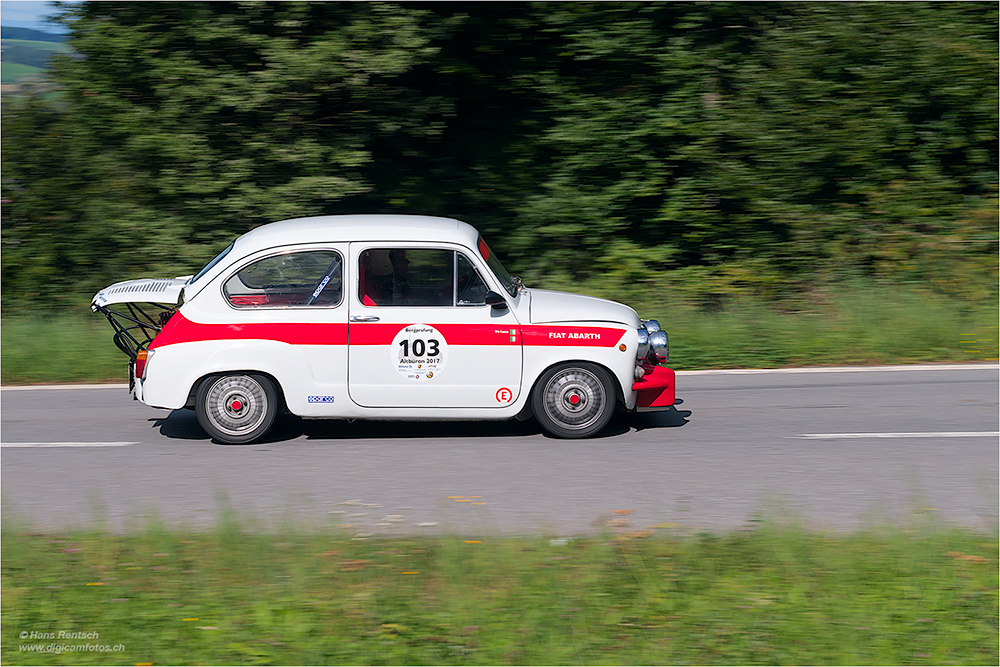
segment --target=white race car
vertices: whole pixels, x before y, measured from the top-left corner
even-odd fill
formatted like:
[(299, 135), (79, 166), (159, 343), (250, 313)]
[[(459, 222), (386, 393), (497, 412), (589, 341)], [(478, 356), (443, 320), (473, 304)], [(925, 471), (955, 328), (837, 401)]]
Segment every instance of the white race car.
[(642, 321), (630, 307), (599, 298), (525, 287), (505, 269), (476, 230), (466, 223), (446, 218), (388, 215), (307, 217), (264, 225), (238, 238), (194, 277), (132, 280), (110, 286), (93, 297), (92, 310), (103, 313), (115, 328), (115, 342), (129, 357), (130, 392), (147, 405), (166, 409), (193, 408), (203, 429), (216, 441), (249, 444), (265, 435), (282, 409), (305, 419), (494, 420), (535, 418), (548, 433), (565, 438), (584, 438), (602, 430), (618, 406), (628, 410), (666, 409), (674, 404), (674, 371), (659, 365), (667, 359), (667, 337), (654, 320)]

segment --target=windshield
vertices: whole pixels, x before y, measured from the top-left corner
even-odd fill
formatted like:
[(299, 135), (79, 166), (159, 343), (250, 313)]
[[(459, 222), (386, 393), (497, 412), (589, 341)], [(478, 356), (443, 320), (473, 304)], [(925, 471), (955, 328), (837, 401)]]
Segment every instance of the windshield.
[(492, 252), (481, 235), (478, 240), (478, 248), (482, 256), (495, 276), (500, 282), (504, 288), (512, 297), (517, 295), (518, 288), (518, 284), (511, 276), (503, 266), (496, 254)]
[(188, 280), (186, 284), (192, 284), (196, 282), (221, 261), (232, 249), (235, 242), (233, 242), (211, 261), (200, 271), (190, 279)]

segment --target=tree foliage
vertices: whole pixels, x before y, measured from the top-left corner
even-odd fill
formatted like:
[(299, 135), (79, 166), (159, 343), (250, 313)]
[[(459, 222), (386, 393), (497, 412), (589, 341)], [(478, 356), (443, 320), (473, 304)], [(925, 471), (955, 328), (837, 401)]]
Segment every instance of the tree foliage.
[(63, 10), (72, 53), (58, 57), (53, 76), (60, 90), (3, 100), (3, 234), (3, 306), (75, 304), (110, 282), (140, 275), (190, 273), (234, 236), (267, 221), (322, 213), (397, 212), (451, 215), (478, 225), (529, 283), (566, 286), (586, 281), (593, 289), (618, 292), (630, 285), (679, 286), (706, 300), (747, 291), (771, 298), (842, 275), (873, 275), (899, 281), (930, 281), (947, 292), (996, 281), (998, 10), (993, 3), (530, 3), (86, 2)]
[[(996, 9), (979, 5), (736, 4), (710, 3), (696, 7), (667, 5), (580, 7), (574, 16), (556, 16), (565, 45), (544, 85), (556, 122), (541, 139), (556, 154), (543, 186), (520, 206), (521, 247), (546, 248), (540, 272), (564, 271), (570, 279), (608, 270), (605, 259), (620, 267), (633, 257), (630, 279), (657, 277), (656, 269), (679, 269), (687, 278), (728, 288), (748, 287), (766, 292), (815, 278), (823, 270), (930, 279), (935, 256), (953, 263), (969, 255), (988, 258), (987, 270), (995, 258), (997, 127)], [(581, 266), (580, 252), (601, 258), (592, 266)]]

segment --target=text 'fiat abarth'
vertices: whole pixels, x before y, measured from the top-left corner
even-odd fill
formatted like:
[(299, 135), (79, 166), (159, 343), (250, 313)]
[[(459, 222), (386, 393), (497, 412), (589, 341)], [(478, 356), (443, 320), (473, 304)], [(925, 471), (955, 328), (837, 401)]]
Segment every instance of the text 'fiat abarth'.
[(616, 410), (665, 410), (674, 404), (674, 371), (659, 365), (667, 359), (667, 337), (655, 320), (642, 321), (629, 306), (593, 297), (524, 287), (518, 278), (510, 276), (478, 232), (466, 223), (441, 217), (361, 215), (304, 218), (262, 225), (237, 239), (196, 275), (170, 279), (131, 280), (107, 287), (95, 296), (91, 306), (111, 321), (117, 346), (129, 356), (129, 387), (135, 398), (150, 406), (169, 409), (193, 408), (203, 429), (217, 442), (250, 443), (264, 436), (282, 410), (306, 419), (494, 420), (535, 418), (548, 433), (562, 438), (583, 438), (601, 431)]

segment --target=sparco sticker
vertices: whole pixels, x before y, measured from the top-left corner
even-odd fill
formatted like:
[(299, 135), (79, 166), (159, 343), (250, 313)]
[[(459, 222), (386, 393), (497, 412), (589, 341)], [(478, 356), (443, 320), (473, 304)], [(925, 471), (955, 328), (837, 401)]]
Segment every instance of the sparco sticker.
[(425, 324), (413, 324), (405, 327), (397, 333), (390, 347), (391, 360), (399, 373), (405, 378), (416, 381), (433, 380), (444, 368), (447, 362), (448, 350), (447, 342), (440, 332), (433, 327)]

